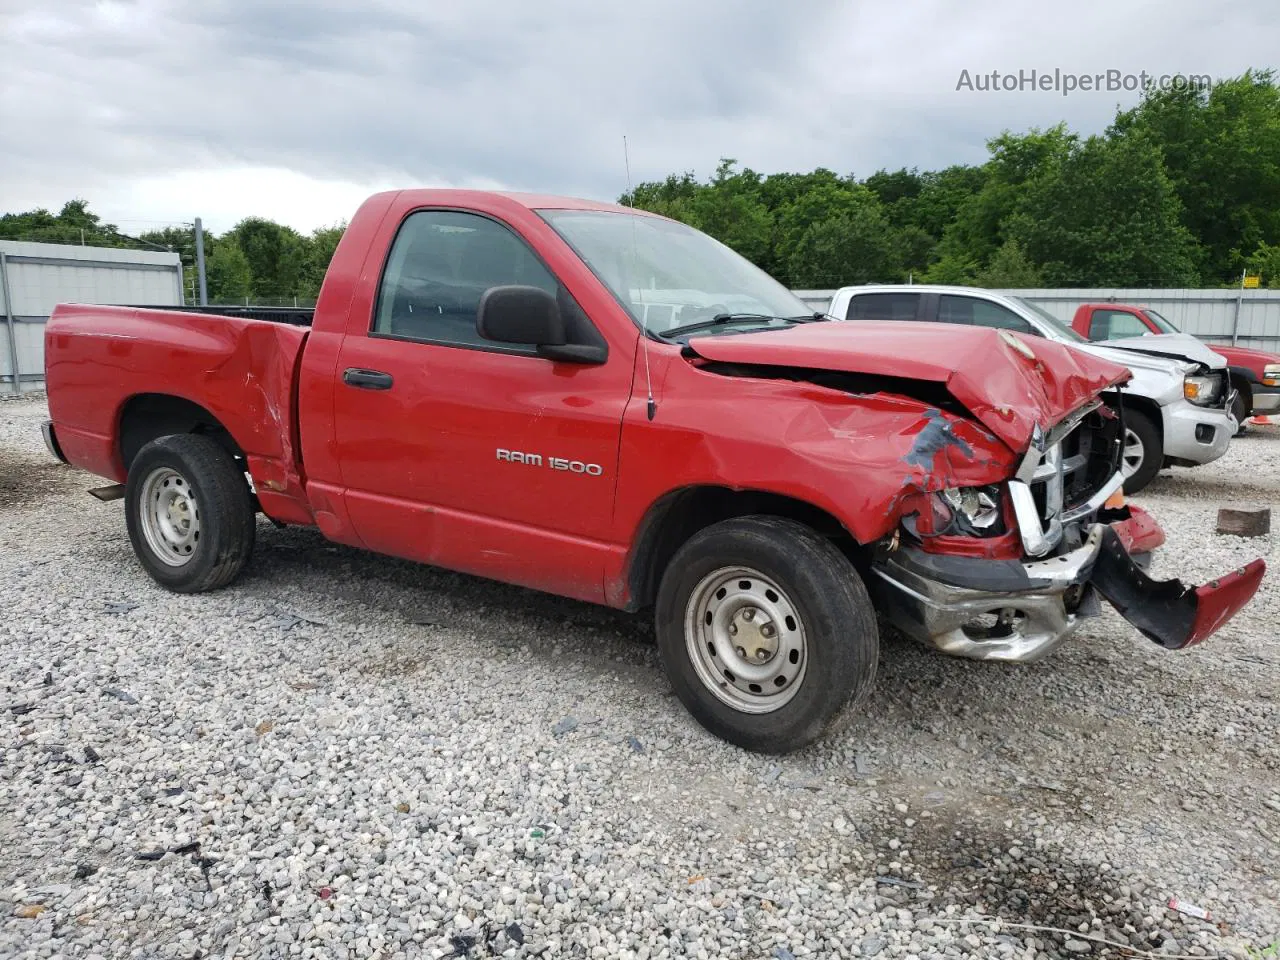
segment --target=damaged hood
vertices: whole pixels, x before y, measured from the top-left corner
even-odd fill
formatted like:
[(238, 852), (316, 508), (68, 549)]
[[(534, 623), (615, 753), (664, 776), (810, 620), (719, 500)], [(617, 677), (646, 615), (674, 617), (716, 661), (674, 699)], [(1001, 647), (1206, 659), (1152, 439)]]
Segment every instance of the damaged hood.
[(1212, 369), (1221, 369), (1226, 366), (1226, 359), (1194, 336), (1185, 333), (1145, 335), (1138, 337), (1096, 341), (1097, 345), (1124, 351), (1172, 358), (1202, 364)]
[(691, 337), (688, 349), (710, 361), (845, 372), (939, 383), (984, 426), (1017, 453), (1027, 449), (1036, 426), (1046, 429), (1108, 387), (1130, 379), (1127, 368), (1040, 338), (1023, 337), (1001, 330), (948, 324), (862, 321), (857, 323), (819, 322), (766, 331)]

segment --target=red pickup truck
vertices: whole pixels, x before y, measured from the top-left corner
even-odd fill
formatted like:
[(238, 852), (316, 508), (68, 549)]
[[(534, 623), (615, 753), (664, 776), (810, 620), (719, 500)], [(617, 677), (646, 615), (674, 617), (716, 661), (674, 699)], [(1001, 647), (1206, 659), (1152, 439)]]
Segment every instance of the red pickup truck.
[[(1254, 349), (1226, 344), (1210, 344), (1213, 350), (1226, 359), (1232, 386), (1237, 393), (1231, 411), (1242, 430), (1247, 419), (1255, 415), (1267, 415), (1280, 409), (1280, 355)], [(1075, 331), (1093, 342), (1127, 339), (1149, 335), (1173, 335), (1182, 333), (1174, 324), (1149, 307), (1110, 303), (1088, 303), (1078, 306), (1071, 325)]]
[(659, 648), (674, 689), (701, 724), (747, 749), (784, 752), (814, 740), (870, 691), (878, 661), (877, 609), (902, 630), (953, 655), (1027, 661), (1047, 654), (1106, 599), (1143, 633), (1168, 649), (1203, 641), (1251, 599), (1265, 571), (1261, 559), (1199, 588), (1149, 580), (1143, 565), (1164, 534), (1144, 511), (1123, 504), (1119, 463), (1123, 403), (1101, 401), (1129, 372), (1065, 347), (996, 330), (922, 324), (831, 324), (731, 250), (685, 225), (624, 207), (540, 196), (432, 190), (382, 193), (366, 201), (345, 231), (312, 312), (58, 306), (46, 329), (46, 371), (51, 418), (44, 435), (55, 456), (117, 482), (97, 494), (124, 497), (128, 532), (141, 565), (164, 587), (185, 593), (219, 588), (234, 580), (254, 544), (257, 511), (277, 523), (313, 525), (330, 540), (627, 610), (653, 608)]

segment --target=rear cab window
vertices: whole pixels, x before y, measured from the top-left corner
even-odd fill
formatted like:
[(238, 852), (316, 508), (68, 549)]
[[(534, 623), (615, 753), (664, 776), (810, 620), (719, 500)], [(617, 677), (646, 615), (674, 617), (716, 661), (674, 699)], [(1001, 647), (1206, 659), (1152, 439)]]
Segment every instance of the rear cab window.
[(910, 321), (918, 319), (918, 314), (921, 294), (912, 292), (884, 292), (882, 293), (858, 293), (851, 297), (846, 313), (845, 320), (873, 320)]

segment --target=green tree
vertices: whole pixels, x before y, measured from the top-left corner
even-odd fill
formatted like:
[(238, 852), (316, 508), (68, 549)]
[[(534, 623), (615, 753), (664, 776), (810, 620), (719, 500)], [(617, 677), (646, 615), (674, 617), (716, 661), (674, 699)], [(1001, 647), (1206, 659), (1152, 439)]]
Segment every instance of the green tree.
[(934, 237), (917, 225), (907, 224), (896, 231), (893, 237), (893, 244), (896, 252), (893, 258), (896, 265), (895, 279), (903, 279), (922, 276), (932, 261), (937, 242)]
[(790, 249), (788, 264), (788, 284), (798, 288), (818, 288), (896, 279), (896, 271), (894, 237), (876, 201), (848, 207), (834, 216), (827, 217), (809, 225)]
[(298, 296), (309, 298), (317, 297), (328, 267), (346, 227), (346, 223), (329, 227), (317, 228), (305, 241), (300, 280), (296, 292)]
[(1198, 261), (1204, 277), (1226, 282), (1237, 277), (1247, 255), (1261, 243), (1280, 244), (1280, 90), (1270, 69), (1216, 82), (1211, 91), (1186, 87), (1149, 93), (1136, 108), (1119, 113), (1108, 134), (1113, 140), (1143, 134), (1160, 147), (1166, 169), (1182, 205), (1181, 221), (1199, 241)]
[(1280, 244), (1273, 245), (1262, 241), (1249, 257), (1246, 266), (1251, 273), (1260, 275), (1262, 283), (1271, 288), (1280, 287)]
[(26, 212), (0, 216), (0, 238), (40, 242), (113, 247), (135, 247), (140, 245), (136, 239), (121, 234), (114, 224), (102, 223), (99, 217), (90, 211), (88, 201), (81, 199), (74, 199), (64, 204), (59, 213), (55, 215), (42, 208)]
[(921, 280), (925, 283), (968, 286), (976, 284), (979, 266), (973, 261), (958, 254), (949, 253), (943, 255), (929, 267)]
[(1044, 282), (1051, 286), (1101, 286), (1188, 285), (1196, 283), (1195, 242), (1180, 220), (1182, 209), (1172, 183), (1164, 169), (1160, 148), (1146, 136), (1135, 134), (1117, 138), (1091, 137), (1083, 143), (1073, 143), (1068, 152), (1029, 182), (1020, 211), (1008, 220), (1007, 232), (1040, 268)]
[(1008, 239), (995, 253), (987, 267), (978, 273), (976, 280), (978, 285), (989, 288), (1024, 289), (1040, 287), (1043, 281), (1040, 272), (1027, 256), (1016, 240)]
[(1060, 124), (1043, 131), (1034, 129), (1023, 135), (1006, 131), (988, 142), (991, 158), (986, 165), (986, 175), (981, 189), (967, 198), (957, 209), (955, 217), (945, 229), (939, 249), (939, 254), (986, 263), (1006, 239), (1005, 225), (1019, 212), (1029, 186), (1048, 171), (1056, 167), (1077, 143), (1077, 137)]
[(206, 273), (208, 298), (211, 303), (240, 303), (253, 296), (253, 275), (249, 260), (234, 238), (227, 236), (216, 240), (208, 247), (206, 255)]
[(928, 172), (921, 175), (921, 190), (917, 196), (896, 201), (895, 207), (900, 209), (895, 221), (904, 226), (909, 225), (917, 227), (936, 240), (941, 238), (947, 226), (955, 220), (959, 210), (970, 198), (982, 190), (988, 177), (987, 168), (956, 165), (937, 172)]
[(242, 252), (248, 263), (251, 276), (251, 296), (265, 300), (286, 298), (296, 296), (302, 274), (304, 255), (304, 240), (294, 229), (261, 218), (249, 217), (239, 222), (227, 235)]
[(758, 263), (768, 257), (771, 241), (771, 218), (759, 195), (760, 176), (750, 170), (734, 171), (735, 160), (723, 159), (708, 187), (696, 192), (689, 204), (690, 223), (729, 246), (748, 259)]

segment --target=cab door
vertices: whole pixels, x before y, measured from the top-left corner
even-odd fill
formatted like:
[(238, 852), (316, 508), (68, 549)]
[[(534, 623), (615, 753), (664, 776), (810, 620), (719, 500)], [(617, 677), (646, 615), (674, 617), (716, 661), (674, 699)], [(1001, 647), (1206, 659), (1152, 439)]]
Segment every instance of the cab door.
[(479, 299), (489, 287), (514, 284), (538, 286), (556, 296), (574, 341), (605, 343), (563, 284), (513, 229), (497, 219), (472, 212), (426, 209), (410, 213), (399, 226), (363, 333), (353, 325), (338, 350), (334, 432), (347, 512), (360, 539), (373, 550), (590, 600), (602, 599), (604, 559), (620, 548), (609, 541), (622, 415), (632, 389), (630, 360), (615, 354), (598, 364), (559, 362), (537, 356), (534, 347), (485, 341), (475, 329)]

